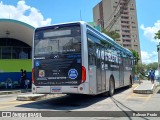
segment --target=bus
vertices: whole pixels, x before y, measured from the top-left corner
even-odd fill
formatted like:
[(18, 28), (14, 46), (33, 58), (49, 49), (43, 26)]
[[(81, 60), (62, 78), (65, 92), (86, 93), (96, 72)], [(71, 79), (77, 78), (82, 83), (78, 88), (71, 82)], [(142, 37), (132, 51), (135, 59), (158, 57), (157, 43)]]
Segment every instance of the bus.
[(114, 93), (115, 89), (126, 86), (132, 86), (133, 70), (133, 55), (131, 51), (121, 46), (117, 43), (111, 38), (95, 29), (84, 21), (80, 21), (76, 22), (73, 22), (58, 24), (42, 27), (35, 29), (33, 44), (33, 58), (32, 81), (32, 93), (55, 94), (77, 94), (96, 95), (101, 94), (108, 97), (108, 93), (111, 97)]

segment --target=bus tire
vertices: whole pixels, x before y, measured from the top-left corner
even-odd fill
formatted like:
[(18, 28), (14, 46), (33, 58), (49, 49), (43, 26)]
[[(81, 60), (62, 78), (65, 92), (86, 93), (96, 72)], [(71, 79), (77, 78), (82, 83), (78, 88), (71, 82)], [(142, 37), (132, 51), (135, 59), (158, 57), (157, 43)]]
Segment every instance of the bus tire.
[(108, 91), (103, 93), (100, 95), (103, 97), (108, 97), (109, 94)]
[(115, 88), (115, 84), (113, 78), (111, 76), (109, 83), (109, 96), (113, 96), (114, 94)]

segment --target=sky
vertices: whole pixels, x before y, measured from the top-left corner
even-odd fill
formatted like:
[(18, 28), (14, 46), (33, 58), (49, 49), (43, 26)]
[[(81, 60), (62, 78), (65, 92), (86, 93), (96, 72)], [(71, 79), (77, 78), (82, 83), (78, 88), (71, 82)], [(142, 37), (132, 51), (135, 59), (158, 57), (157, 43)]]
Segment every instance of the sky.
[[(37, 27), (54, 24), (59, 23), (67, 22), (76, 21), (82, 20), (88, 22), (92, 22), (93, 20), (93, 7), (101, 1), (102, 0), (0, 0), (0, 18), (8, 18), (17, 20), (25, 22), (35, 27)], [(154, 0), (154, 3), (149, 0), (136, 0), (137, 15), (138, 21), (139, 37), (140, 41), (141, 55), (142, 59), (142, 63), (146, 64), (154, 62), (158, 62), (157, 46), (160, 41), (160, 40), (155, 40), (154, 37), (155, 33), (159, 30), (160, 30), (160, 17), (159, 10), (160, 0)]]

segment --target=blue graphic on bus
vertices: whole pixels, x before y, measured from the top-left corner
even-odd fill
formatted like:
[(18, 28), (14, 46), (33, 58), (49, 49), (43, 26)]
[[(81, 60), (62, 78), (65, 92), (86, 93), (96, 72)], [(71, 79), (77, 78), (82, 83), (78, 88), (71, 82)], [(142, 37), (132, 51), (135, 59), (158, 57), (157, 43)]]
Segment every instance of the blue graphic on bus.
[(81, 59), (77, 59), (77, 63), (81, 63)]
[(68, 71), (68, 75), (70, 79), (76, 79), (78, 75), (78, 73), (76, 69), (71, 69)]
[(36, 67), (40, 66), (40, 61), (35, 61), (35, 65)]

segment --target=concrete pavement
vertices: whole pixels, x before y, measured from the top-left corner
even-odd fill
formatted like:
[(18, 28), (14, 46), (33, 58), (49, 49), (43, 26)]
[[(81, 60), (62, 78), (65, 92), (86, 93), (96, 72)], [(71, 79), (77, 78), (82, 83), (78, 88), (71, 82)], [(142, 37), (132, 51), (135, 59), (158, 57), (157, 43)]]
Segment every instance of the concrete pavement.
[(4, 90), (0, 90), (0, 95), (15, 94), (19, 94), (17, 96), (17, 100), (22, 101), (33, 101), (45, 99), (56, 97), (63, 96), (66, 94), (32, 94), (31, 89), (18, 89), (20, 90), (16, 89), (6, 89)]
[(17, 97), (17, 100), (22, 101), (34, 101), (35, 100), (44, 98), (46, 95), (44, 94), (31, 94), (33, 93), (29, 94), (19, 95)]
[(31, 92), (31, 89), (3, 89), (5, 90), (0, 90), (0, 95), (13, 94), (22, 93)]
[(0, 91), (0, 95), (13, 94), (17, 93), (21, 93), (21, 90), (11, 90), (13, 91), (8, 90), (10, 91), (6, 90), (4, 91)]
[(145, 94), (153, 94), (155, 89), (159, 84), (159, 82), (155, 81), (153, 85), (149, 79), (149, 81), (147, 80), (141, 80), (140, 84), (133, 90), (134, 93)]
[[(41, 99), (45, 96), (47, 95), (43, 94), (33, 94), (31, 93), (31, 89), (6, 89), (4, 90), (0, 90), (0, 95), (14, 94), (18, 94), (20, 95), (17, 95), (17, 100), (24, 101), (29, 101)], [(26, 93), (24, 94), (20, 94), (21, 93)]]
[[(24, 93), (28, 93), (26, 94), (21, 94), (17, 96), (17, 100), (24, 101), (28, 101), (37, 100), (49, 98), (57, 96), (54, 94), (33, 94), (31, 93), (31, 89), (29, 90), (24, 89), (22, 90), (10, 90), (0, 91), (0, 95), (9, 94)], [(141, 81), (137, 83), (139, 84), (136, 88), (135, 87), (133, 91), (134, 93), (145, 94), (153, 94), (156, 87), (157, 86), (160, 84), (159, 82), (155, 81), (154, 85), (153, 83), (152, 85), (151, 81), (145, 80), (141, 80)], [(135, 84), (137, 84), (136, 82)]]

